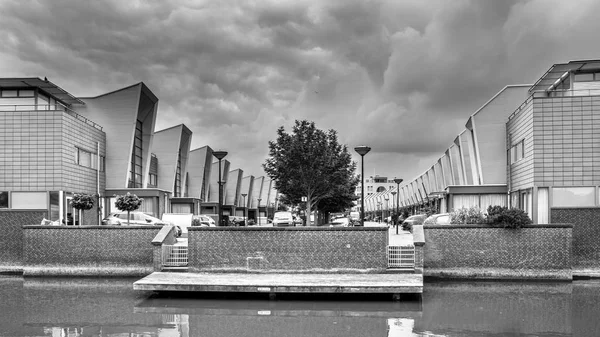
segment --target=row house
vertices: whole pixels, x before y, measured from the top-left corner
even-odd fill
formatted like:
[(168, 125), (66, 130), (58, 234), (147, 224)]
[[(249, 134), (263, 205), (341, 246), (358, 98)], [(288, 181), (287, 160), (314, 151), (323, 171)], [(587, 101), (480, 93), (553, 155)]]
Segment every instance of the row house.
[[(128, 193), (136, 194), (143, 199), (141, 211), (159, 218), (165, 213), (215, 214), (218, 201), (218, 164), (209, 145), (191, 150), (192, 131), (182, 124), (155, 132), (155, 126), (158, 109), (158, 98), (143, 82), (94, 97), (76, 97), (47, 79), (33, 78), (1, 78), (0, 83), (0, 171), (0, 212), (44, 211), (48, 219), (65, 223), (99, 224), (100, 219), (117, 210), (115, 206), (116, 196)], [(257, 184), (253, 176), (244, 177), (241, 169), (229, 170), (229, 162), (225, 160), (222, 169), (222, 178), (224, 194), (224, 215), (258, 214), (260, 205), (254, 201), (261, 197), (267, 202), (276, 202), (277, 194), (270, 185)], [(84, 213), (85, 219), (80, 219), (69, 203), (75, 193), (93, 194), (96, 198), (95, 209)]]
[(414, 214), (424, 205), (437, 206), (440, 213), (462, 208), (478, 207), (485, 211), (489, 205), (516, 207), (526, 211), (535, 223), (573, 222), (564, 219), (581, 217), (594, 222), (600, 206), (600, 60), (579, 60), (554, 65), (532, 85), (508, 85), (467, 118), (465, 127), (431, 167), (417, 177), (405, 180), (398, 191), (394, 188), (365, 198), (365, 212), (377, 212), (387, 196), (391, 208), (400, 207), (411, 209)]

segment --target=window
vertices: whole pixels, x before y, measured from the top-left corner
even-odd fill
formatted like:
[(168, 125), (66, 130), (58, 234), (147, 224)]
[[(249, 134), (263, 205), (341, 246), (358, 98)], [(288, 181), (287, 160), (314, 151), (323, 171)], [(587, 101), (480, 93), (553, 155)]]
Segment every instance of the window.
[(149, 176), (149, 185), (156, 187), (157, 185), (157, 175), (152, 173), (150, 173)]
[(556, 187), (552, 189), (552, 207), (586, 207), (595, 206), (595, 187)]
[(130, 175), (129, 188), (142, 188), (142, 141), (143, 137), (142, 128), (142, 122), (137, 119), (136, 124), (134, 142), (131, 159), (131, 166)]
[(511, 147), (510, 152), (510, 164), (511, 164), (515, 163), (524, 158), (525, 149), (524, 144), (524, 139), (519, 142)]
[[(75, 152), (75, 161), (78, 165), (94, 169), (98, 169), (98, 157), (96, 153), (93, 153), (83, 149), (76, 147)], [(100, 171), (104, 171), (105, 168), (104, 163), (104, 157), (100, 155)]]
[(177, 163), (175, 179), (174, 188), (174, 197), (181, 197), (181, 155), (180, 157), (181, 150), (179, 150), (177, 159)]
[(0, 192), (0, 208), (8, 208), (8, 201), (9, 195), (8, 197), (8, 192), (4, 191), (2, 192)]
[(11, 209), (48, 209), (48, 192), (11, 192)]
[(575, 82), (579, 82), (592, 81), (594, 80), (594, 74), (592, 73), (581, 73), (573, 75), (575, 76)]
[(18, 97), (18, 90), (2, 90), (1, 95), (1, 97)]

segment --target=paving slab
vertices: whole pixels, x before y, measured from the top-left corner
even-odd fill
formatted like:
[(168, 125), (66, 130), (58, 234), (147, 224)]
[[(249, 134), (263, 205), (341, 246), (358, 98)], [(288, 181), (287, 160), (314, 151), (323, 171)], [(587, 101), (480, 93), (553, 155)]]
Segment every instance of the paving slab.
[(201, 292), (244, 292), (267, 293), (370, 293), (377, 294), (388, 293), (392, 294), (413, 293), (423, 293), (423, 274), (300, 274), (292, 273), (288, 274), (256, 273), (179, 273), (155, 272), (133, 283), (133, 290), (150, 291), (178, 291)]

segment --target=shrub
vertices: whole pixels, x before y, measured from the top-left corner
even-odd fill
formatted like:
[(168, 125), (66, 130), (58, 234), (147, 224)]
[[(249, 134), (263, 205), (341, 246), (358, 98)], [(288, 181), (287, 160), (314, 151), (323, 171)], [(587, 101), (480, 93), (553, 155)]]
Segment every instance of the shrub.
[(532, 223), (532, 221), (529, 217), (526, 212), (520, 209), (514, 208), (509, 208), (502, 206), (489, 206), (487, 212), (488, 210), (488, 214), (487, 223), (496, 226), (502, 226), (506, 228), (511, 228), (516, 229)]
[(477, 207), (470, 208), (462, 208), (454, 211), (450, 213), (451, 220), (450, 221), (451, 224), (481, 224), (486, 223), (486, 218), (482, 211)]
[(423, 207), (422, 207), (420, 212), (426, 214), (427, 216), (428, 217), (434, 214), (437, 214), (438, 212), (436, 207), (429, 206), (425, 206)]

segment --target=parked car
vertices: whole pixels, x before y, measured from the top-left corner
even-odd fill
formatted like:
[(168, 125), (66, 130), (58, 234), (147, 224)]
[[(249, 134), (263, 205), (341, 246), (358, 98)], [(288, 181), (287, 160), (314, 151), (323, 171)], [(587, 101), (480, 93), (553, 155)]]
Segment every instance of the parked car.
[(102, 225), (132, 226), (153, 225), (158, 226), (171, 225), (175, 227), (177, 231), (175, 236), (180, 236), (182, 232), (182, 229), (174, 224), (157, 218), (149, 215), (145, 213), (137, 211), (129, 212), (129, 222), (127, 219), (127, 212), (123, 211), (119, 212), (114, 212), (110, 214), (102, 220)]
[(424, 220), (423, 224), (426, 225), (450, 225), (450, 214), (448, 213), (442, 213), (440, 214), (435, 214), (430, 216)]
[(331, 227), (348, 227), (350, 224), (350, 219), (347, 217), (340, 217), (333, 219), (330, 224)]
[(246, 224), (246, 218), (242, 216), (230, 216), (229, 218), (231, 227), (232, 226), (245, 226)]
[(212, 217), (205, 215), (197, 215), (193, 217), (192, 222), (192, 226), (215, 227), (216, 227), (216, 223), (214, 219)]
[(291, 212), (276, 212), (273, 217), (273, 221), (272, 222), (274, 227), (293, 226), (294, 226), (294, 220)]
[(402, 224), (402, 228), (403, 230), (407, 230), (411, 232), (414, 225), (421, 225), (427, 217), (427, 215), (425, 214), (418, 214), (420, 215), (415, 215), (411, 216), (404, 220)]

